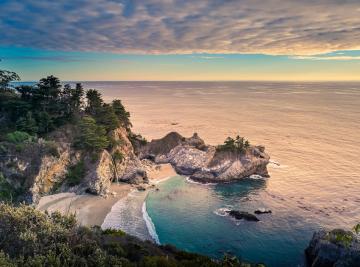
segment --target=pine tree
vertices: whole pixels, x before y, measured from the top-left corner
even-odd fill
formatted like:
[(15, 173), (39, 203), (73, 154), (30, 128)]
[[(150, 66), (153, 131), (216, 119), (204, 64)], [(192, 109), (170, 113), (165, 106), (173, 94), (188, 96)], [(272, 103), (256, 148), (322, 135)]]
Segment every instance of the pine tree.
[(79, 126), (79, 133), (74, 143), (76, 148), (91, 151), (99, 151), (105, 148), (110, 144), (106, 136), (106, 129), (102, 126), (96, 125), (96, 121), (90, 116), (86, 116), (81, 119)]

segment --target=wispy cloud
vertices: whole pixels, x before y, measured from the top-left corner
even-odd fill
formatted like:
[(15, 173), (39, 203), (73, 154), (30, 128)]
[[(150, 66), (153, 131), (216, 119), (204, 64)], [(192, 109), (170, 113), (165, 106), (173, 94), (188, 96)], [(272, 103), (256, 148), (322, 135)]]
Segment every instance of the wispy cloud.
[(343, 60), (341, 61), (350, 60), (360, 60), (360, 56), (293, 56), (292, 59), (309, 60)]
[(0, 5), (0, 26), (1, 32), (0, 45), (31, 47), (42, 49), (73, 51), (103, 51), (121, 53), (156, 54), (180, 54), (203, 53), (213, 54), (240, 53), (248, 53), (278, 55), (312, 55), (341, 50), (353, 50), (360, 49), (360, 17), (358, 0), (301, 0), (243, 0), (235, 1), (203, 0), (199, 1), (179, 0), (76, 0), (69, 1), (31, 0), (1, 0)]

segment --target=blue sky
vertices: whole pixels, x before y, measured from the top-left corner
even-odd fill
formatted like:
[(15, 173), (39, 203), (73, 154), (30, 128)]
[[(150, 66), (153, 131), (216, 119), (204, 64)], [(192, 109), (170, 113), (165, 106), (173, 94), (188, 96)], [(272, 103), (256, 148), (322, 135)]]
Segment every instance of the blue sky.
[(47, 75), (54, 74), (64, 80), (360, 80), (360, 7), (357, 1), (320, 0), (316, 1), (274, 0), (263, 1), (257, 0), (214, 0), (192, 1), (164, 0), (75, 0), (71, 1), (1, 0), (0, 28), (2, 35), (0, 39), (0, 68), (13, 70), (19, 73), (23, 80), (36, 80)]

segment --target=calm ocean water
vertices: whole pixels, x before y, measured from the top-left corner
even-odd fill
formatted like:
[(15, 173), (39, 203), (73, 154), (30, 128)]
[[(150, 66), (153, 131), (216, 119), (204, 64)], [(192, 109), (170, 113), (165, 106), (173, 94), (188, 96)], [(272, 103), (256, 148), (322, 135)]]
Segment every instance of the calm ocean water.
[[(288, 83), (254, 82), (109, 82), (105, 83), (85, 83), (86, 87), (100, 88), (106, 99), (121, 98), (131, 113), (135, 131), (142, 133), (148, 139), (161, 137), (170, 131), (177, 131), (186, 136), (196, 132), (209, 143), (216, 144), (222, 142), (226, 136), (239, 134), (249, 139), (252, 143), (265, 145), (272, 159), (281, 165), (269, 165), (270, 178), (266, 180), (246, 180), (232, 184), (209, 186), (187, 183), (184, 178), (176, 177), (162, 184), (160, 192), (150, 193), (147, 202), (147, 210), (154, 223), (161, 243), (171, 243), (185, 249), (219, 257), (225, 252), (230, 252), (248, 260), (265, 262), (270, 266), (296, 266), (302, 262), (303, 252), (314, 231), (323, 227), (328, 228), (339, 227), (350, 228), (360, 221), (360, 83)], [(261, 215), (260, 223), (242, 222), (238, 224), (227, 217), (218, 216), (220, 208), (232, 207), (251, 212), (260, 207), (269, 208), (274, 212), (270, 215)]]
[[(301, 263), (303, 252), (314, 231), (323, 227), (328, 228), (341, 227), (350, 228), (360, 221), (360, 83), (287, 83), (265, 82), (87, 82), (84, 87), (100, 89), (106, 100), (120, 98), (131, 113), (134, 130), (149, 139), (163, 137), (168, 131), (176, 131), (188, 137), (195, 131), (208, 143), (219, 144), (228, 136), (243, 135), (253, 143), (265, 145), (267, 151), (280, 166), (273, 164), (269, 166), (270, 178), (266, 180), (245, 180), (232, 184), (207, 186), (188, 183), (183, 177), (175, 177), (160, 185), (161, 191), (149, 194), (147, 201), (147, 210), (154, 224), (161, 243), (172, 243), (178, 247), (219, 257), (225, 252), (230, 252), (250, 261), (262, 261), (271, 266), (296, 266)], [(221, 208), (232, 207), (251, 212), (260, 207), (269, 208), (274, 212), (270, 215), (261, 215), (259, 223), (243, 222), (238, 224), (227, 217), (219, 216)]]

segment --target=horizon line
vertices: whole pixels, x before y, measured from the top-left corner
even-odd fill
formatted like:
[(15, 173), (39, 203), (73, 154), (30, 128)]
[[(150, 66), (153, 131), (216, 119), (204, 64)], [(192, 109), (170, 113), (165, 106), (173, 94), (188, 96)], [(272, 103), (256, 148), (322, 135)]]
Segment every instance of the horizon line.
[[(325, 82), (360, 82), (360, 78), (359, 80), (63, 80), (59, 80), (63, 83), (68, 82), (79, 82), (77, 83), (86, 82), (280, 82), (278, 83), (283, 82), (287, 83), (292, 82), (310, 82), (308, 83), (315, 82), (320, 82), (318, 83)], [(40, 80), (35, 80), (29, 81), (13, 81), (12, 83), (34, 83), (39, 81)]]

